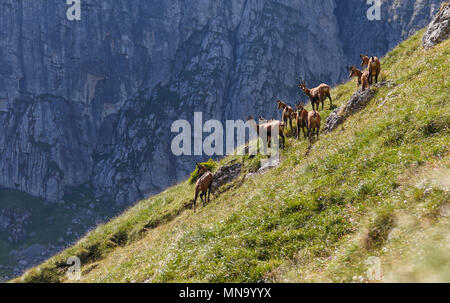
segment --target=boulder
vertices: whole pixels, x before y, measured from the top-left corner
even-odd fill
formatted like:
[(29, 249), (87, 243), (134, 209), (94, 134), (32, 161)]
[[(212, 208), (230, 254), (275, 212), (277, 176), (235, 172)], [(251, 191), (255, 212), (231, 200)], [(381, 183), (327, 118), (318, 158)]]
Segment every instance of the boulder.
[[(360, 88), (349, 100), (346, 105), (335, 110), (334, 112), (330, 114), (326, 121), (326, 124), (323, 130), (328, 133), (334, 130), (341, 124), (350, 116), (364, 109), (368, 104), (376, 95), (376, 91), (373, 89), (368, 89), (364, 91)], [(373, 87), (378, 88), (382, 87), (388, 84), (388, 81), (383, 81), (374, 85)]]
[(242, 164), (240, 163), (234, 163), (232, 164), (223, 166), (214, 174), (214, 178), (212, 186), (212, 191), (214, 192), (215, 191), (224, 185), (231, 183), (233, 181), (240, 176), (242, 169)]
[(422, 40), (422, 44), (425, 49), (430, 49), (436, 45), (449, 38), (450, 34), (450, 3), (446, 3), (442, 5), (441, 9), (430, 24), (427, 29), (424, 35)]

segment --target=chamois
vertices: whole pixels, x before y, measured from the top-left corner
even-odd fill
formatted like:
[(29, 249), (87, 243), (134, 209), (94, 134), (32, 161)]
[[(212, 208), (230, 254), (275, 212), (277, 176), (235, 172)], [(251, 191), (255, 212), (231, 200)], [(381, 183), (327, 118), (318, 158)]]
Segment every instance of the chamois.
[(370, 87), (369, 80), (368, 82), (369, 76), (369, 72), (367, 71), (363, 72), (359, 70), (354, 66), (348, 66), (346, 67), (350, 74), (349, 76), (350, 78), (357, 77), (358, 80), (357, 85), (359, 89), (359, 85), (362, 85), (362, 90), (365, 91), (365, 89)]
[(299, 140), (300, 136), (300, 129), (302, 129), (303, 133), (305, 138), (307, 138), (307, 133), (306, 135), (305, 127), (308, 128), (308, 112), (301, 103), (300, 101), (297, 105), (296, 126), (297, 124), (297, 140)]
[(378, 83), (378, 78), (381, 71), (381, 64), (378, 58), (378, 57), (373, 56), (369, 58), (369, 56), (367, 55), (363, 55), (361, 54), (360, 56), (362, 60), (361, 67), (369, 66), (368, 67), (368, 71), (369, 75), (368, 79), (369, 85), (373, 85), (373, 77), (375, 77), (375, 83)]
[[(284, 150), (285, 144), (285, 140), (284, 131), (285, 123), (277, 120), (272, 120), (265, 123), (261, 123), (262, 121), (260, 118), (260, 124), (256, 124), (256, 122), (254, 122), (254, 127), (255, 127), (258, 136), (259, 136), (261, 132), (266, 134), (267, 138), (267, 142), (269, 149), (271, 146), (272, 128), (276, 127), (278, 128), (279, 136), (282, 140), (282, 147)], [(248, 121), (252, 120), (254, 121), (254, 117), (249, 117)]]
[(326, 98), (329, 98), (330, 102), (330, 109), (334, 108), (333, 107), (332, 100), (330, 92), (330, 88), (327, 84), (323, 84), (323, 83), (317, 87), (313, 89), (308, 89), (306, 86), (306, 82), (301, 80), (299, 80), (298, 86), (309, 98), (313, 107), (313, 110), (315, 110), (315, 106), (317, 103), (317, 110), (319, 110), (319, 105), (321, 102), (322, 106), (322, 111), (324, 108), (324, 102)]
[(209, 203), (210, 199), (211, 189), (212, 183), (214, 178), (212, 173), (203, 165), (198, 163), (196, 163), (197, 169), (197, 174), (200, 175), (200, 176), (196, 183), (195, 188), (195, 195), (193, 209), (194, 207), (194, 214), (196, 211), (196, 203), (199, 193), (204, 207), (206, 203), (204, 202)]
[(315, 130), (316, 132), (317, 138), (319, 137), (319, 133), (321, 124), (321, 118), (320, 114), (316, 111), (312, 110), (314, 111), (309, 112), (308, 115), (308, 126), (307, 124), (308, 129), (310, 144), (312, 144), (312, 142), (314, 135)]
[(283, 110), (282, 119), (286, 126), (287, 128), (288, 122), (292, 130), (293, 129), (292, 125), (293, 115), (295, 112), (292, 107), (288, 106), (287, 104), (280, 100), (277, 101), (278, 109), (278, 110), (282, 109)]

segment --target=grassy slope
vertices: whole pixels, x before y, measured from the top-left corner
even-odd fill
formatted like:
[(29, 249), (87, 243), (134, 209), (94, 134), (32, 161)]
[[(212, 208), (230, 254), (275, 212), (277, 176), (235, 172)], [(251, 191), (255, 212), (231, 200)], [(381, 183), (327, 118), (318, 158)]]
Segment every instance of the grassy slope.
[[(450, 281), (449, 264), (449, 225), (448, 214), (449, 136), (450, 114), (449, 98), (450, 40), (425, 53), (420, 46), (422, 31), (384, 57), (382, 78), (392, 81), (390, 85), (379, 89), (376, 97), (365, 110), (349, 119), (333, 133), (321, 136), (308, 153), (306, 141), (289, 140), (287, 150), (283, 153), (281, 165), (267, 174), (239, 181), (195, 215), (188, 207), (193, 194), (193, 187), (185, 182), (138, 204), (124, 214), (90, 233), (76, 245), (28, 272), (16, 281), (34, 282), (45, 281), (64, 281), (64, 263), (69, 256), (76, 255), (82, 258), (84, 282), (170, 282), (174, 281), (243, 282), (366, 281), (367, 257), (376, 256), (381, 258), (385, 281)], [(332, 94), (339, 106), (344, 104), (355, 90), (355, 81), (334, 88)], [(244, 159), (246, 170), (255, 167), (257, 159)]]

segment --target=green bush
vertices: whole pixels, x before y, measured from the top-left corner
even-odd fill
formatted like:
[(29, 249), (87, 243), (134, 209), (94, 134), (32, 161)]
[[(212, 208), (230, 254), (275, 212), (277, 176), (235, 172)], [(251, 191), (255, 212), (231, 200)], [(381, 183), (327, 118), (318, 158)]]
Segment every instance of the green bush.
[[(214, 160), (210, 159), (207, 162), (199, 163), (205, 166), (211, 172), (216, 168), (217, 164)], [(189, 181), (188, 179), (189, 184), (194, 184), (197, 180), (199, 177), (197, 170), (197, 167), (190, 175)]]

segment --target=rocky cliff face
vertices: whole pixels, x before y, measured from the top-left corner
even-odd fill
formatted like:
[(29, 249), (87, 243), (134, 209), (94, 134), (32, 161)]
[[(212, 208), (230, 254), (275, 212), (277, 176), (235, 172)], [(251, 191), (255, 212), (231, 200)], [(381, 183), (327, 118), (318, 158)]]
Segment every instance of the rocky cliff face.
[(427, 29), (423, 37), (422, 43), (424, 48), (428, 50), (441, 42), (450, 38), (450, 1), (444, 4), (446, 5), (442, 5), (439, 12), (427, 28)]
[(348, 62), (353, 64), (360, 63), (359, 55), (368, 53), (381, 57), (394, 47), (401, 41), (406, 39), (418, 30), (423, 28), (429, 23), (440, 7), (441, 0), (379, 0), (381, 4), (380, 16), (380, 20), (369, 21), (367, 17), (367, 10), (372, 5), (367, 5), (365, 0), (361, 1), (355, 0), (336, 0), (337, 8), (335, 12), (337, 17), (339, 30), (339, 37), (342, 44), (344, 54)]
[(158, 191), (183, 178), (193, 169), (193, 157), (174, 157), (170, 150), (172, 122), (179, 119), (192, 120), (194, 111), (203, 112), (203, 119), (242, 119), (251, 114), (271, 117), (277, 115), (273, 100), (284, 99), (292, 103), (300, 97), (294, 81), (300, 74), (312, 85), (322, 82), (335, 83), (346, 77), (343, 66), (358, 58), (360, 52), (382, 55), (401, 40), (428, 22), (441, 1), (383, 0), (381, 21), (368, 21), (365, 14), (369, 6), (358, 0), (282, 0), (180, 1), (82, 0), (82, 21), (67, 21), (65, 1), (55, 0), (40, 1), (0, 0), (0, 187), (18, 190), (55, 202), (62, 202), (67, 188), (90, 187), (98, 199), (126, 204)]

